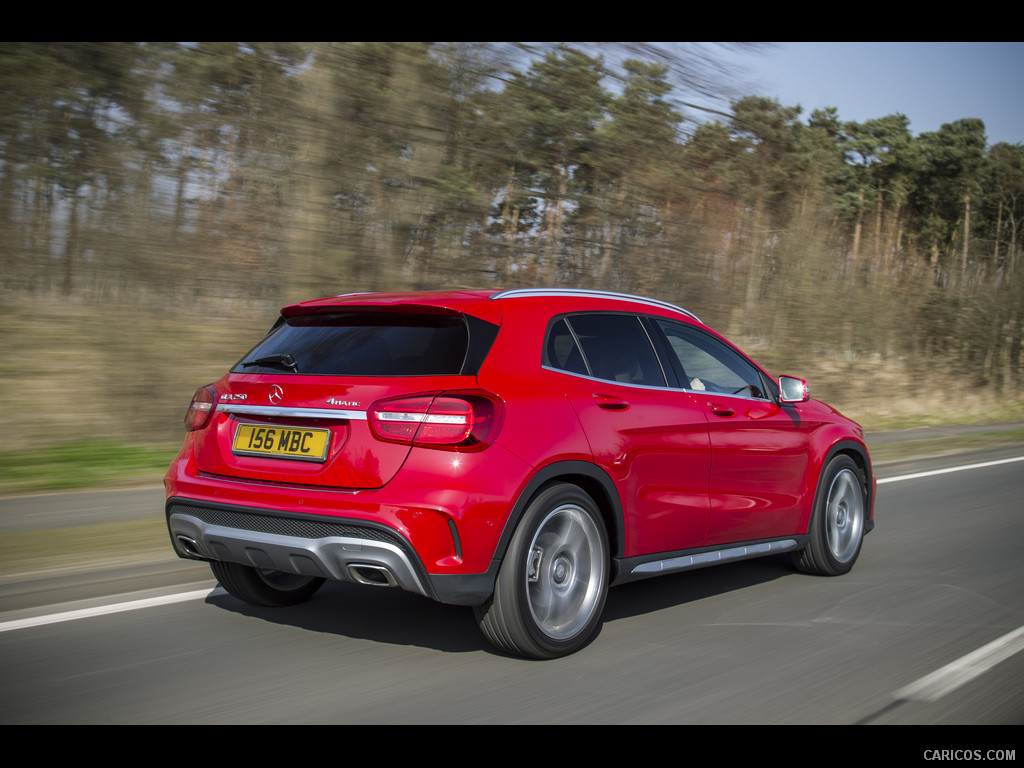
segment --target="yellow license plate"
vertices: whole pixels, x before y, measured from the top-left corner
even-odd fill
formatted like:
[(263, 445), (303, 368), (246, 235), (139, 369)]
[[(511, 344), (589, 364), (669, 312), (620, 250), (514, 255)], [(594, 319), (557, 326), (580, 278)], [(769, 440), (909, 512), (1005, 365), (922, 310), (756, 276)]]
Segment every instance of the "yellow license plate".
[(233, 443), (234, 454), (264, 456), (322, 462), (326, 459), (330, 438), (330, 431), (326, 429), (240, 424), (237, 429)]

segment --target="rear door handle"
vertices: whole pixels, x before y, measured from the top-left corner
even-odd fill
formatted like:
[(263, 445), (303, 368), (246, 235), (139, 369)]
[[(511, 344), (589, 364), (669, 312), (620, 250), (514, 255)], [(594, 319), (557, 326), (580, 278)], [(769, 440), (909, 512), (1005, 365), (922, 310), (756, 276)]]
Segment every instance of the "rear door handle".
[(601, 408), (608, 410), (625, 410), (629, 408), (629, 402), (616, 396), (598, 393), (593, 395), (596, 404)]

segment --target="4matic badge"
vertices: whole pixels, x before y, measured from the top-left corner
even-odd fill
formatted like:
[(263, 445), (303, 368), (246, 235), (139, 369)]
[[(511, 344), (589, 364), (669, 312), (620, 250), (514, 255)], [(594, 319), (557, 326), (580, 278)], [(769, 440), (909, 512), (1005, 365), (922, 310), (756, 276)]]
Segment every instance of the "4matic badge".
[(357, 407), (361, 404), (357, 401), (341, 400), (332, 397), (326, 400), (327, 404), (331, 405), (349, 407)]

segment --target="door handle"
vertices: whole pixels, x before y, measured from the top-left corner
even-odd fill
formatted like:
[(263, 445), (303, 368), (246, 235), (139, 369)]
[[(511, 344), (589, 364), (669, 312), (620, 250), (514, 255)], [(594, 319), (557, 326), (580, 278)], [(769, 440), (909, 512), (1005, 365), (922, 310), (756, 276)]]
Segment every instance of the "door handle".
[(709, 408), (716, 416), (725, 417), (729, 417), (735, 415), (735, 410), (729, 406), (715, 403), (709, 403)]
[(608, 410), (625, 410), (629, 408), (629, 402), (612, 395), (597, 393), (593, 395), (596, 404), (601, 408)]

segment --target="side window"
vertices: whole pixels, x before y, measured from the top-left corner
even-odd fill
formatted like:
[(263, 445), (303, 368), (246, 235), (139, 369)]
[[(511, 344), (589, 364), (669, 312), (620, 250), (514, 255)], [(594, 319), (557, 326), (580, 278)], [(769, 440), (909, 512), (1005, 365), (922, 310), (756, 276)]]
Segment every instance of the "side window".
[(737, 352), (717, 339), (697, 329), (669, 321), (658, 319), (657, 324), (664, 332), (670, 347), (676, 358), (673, 362), (685, 389), (739, 395), (758, 398), (767, 398), (762, 378), (758, 370)]
[(560, 370), (583, 375), (591, 375), (574, 336), (564, 318), (560, 318), (549, 328), (543, 356), (543, 364)]
[(666, 387), (665, 377), (646, 331), (637, 316), (625, 314), (582, 314), (563, 317), (551, 326), (545, 352), (546, 362), (553, 367), (614, 382), (638, 385)]

